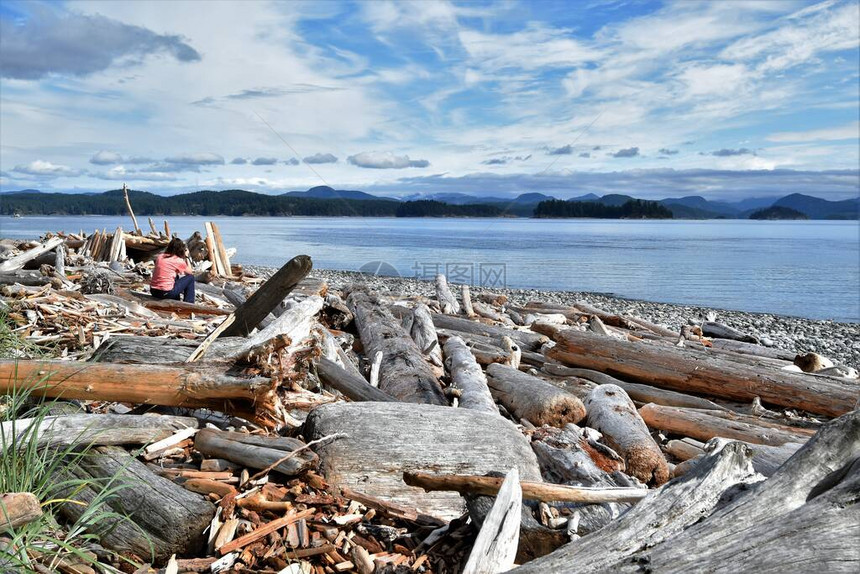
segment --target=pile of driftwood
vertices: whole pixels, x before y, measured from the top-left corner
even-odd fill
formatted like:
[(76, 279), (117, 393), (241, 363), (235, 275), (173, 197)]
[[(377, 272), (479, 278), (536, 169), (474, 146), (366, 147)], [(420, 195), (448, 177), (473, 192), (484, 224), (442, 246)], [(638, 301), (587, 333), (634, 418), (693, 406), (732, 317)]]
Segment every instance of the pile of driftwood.
[[(210, 277), (194, 303), (164, 305), (143, 293), (146, 266), (126, 267), (110, 280), (111, 293), (81, 293), (86, 274), (67, 268), (57, 284), (5, 286), (3, 302), (15, 330), (33, 344), (59, 346), (63, 359), (0, 361), (0, 393), (28, 386), (38, 395), (70, 402), (38, 429), (41, 445), (78, 444), (94, 447), (81, 464), (67, 471), (83, 478), (126, 474), (131, 485), (110, 503), (137, 524), (105, 524), (98, 555), (102, 566), (121, 568), (112, 551), (147, 565), (140, 572), (415, 572), (501, 572), (519, 564), (522, 572), (786, 570), (798, 566), (854, 571), (860, 568), (860, 461), (860, 385), (852, 368), (759, 346), (740, 333), (711, 321), (675, 332), (638, 317), (611, 314), (584, 303), (566, 307), (537, 301), (511, 306), (503, 295), (452, 288), (439, 275), (436, 299), (375, 292), (360, 284), (333, 287), (311, 277), (311, 258), (298, 255), (264, 282), (248, 277)], [(21, 494), (19, 521), (34, 514), (32, 500)], [(81, 506), (69, 503), (63, 511), (73, 520)]]

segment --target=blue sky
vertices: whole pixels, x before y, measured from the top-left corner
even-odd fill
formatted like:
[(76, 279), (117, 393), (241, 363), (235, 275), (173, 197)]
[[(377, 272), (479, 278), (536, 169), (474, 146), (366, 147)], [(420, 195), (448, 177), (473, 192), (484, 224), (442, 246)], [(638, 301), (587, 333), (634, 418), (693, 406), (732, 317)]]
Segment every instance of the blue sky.
[(695, 194), (724, 200), (802, 192), (838, 200), (860, 194), (860, 5), (857, 1), (583, 2), (172, 2), (4, 2), (0, 6), (0, 188), (99, 192), (122, 184), (159, 193), (235, 188), (274, 193), (322, 185), (396, 195), (443, 192), (501, 195), (538, 191), (565, 198), (586, 193), (624, 193), (655, 198)]

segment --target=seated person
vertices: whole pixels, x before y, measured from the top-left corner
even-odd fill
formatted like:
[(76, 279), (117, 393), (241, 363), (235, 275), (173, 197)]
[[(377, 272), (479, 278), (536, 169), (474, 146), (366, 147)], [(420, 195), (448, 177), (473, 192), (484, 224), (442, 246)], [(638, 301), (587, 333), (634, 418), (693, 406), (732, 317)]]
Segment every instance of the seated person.
[(167, 299), (180, 300), (180, 294), (185, 302), (193, 303), (195, 298), (195, 280), (191, 270), (186, 260), (187, 252), (185, 243), (180, 238), (173, 238), (168, 245), (164, 252), (158, 255), (155, 260), (155, 264), (150, 284), (150, 291), (153, 296), (160, 299)]

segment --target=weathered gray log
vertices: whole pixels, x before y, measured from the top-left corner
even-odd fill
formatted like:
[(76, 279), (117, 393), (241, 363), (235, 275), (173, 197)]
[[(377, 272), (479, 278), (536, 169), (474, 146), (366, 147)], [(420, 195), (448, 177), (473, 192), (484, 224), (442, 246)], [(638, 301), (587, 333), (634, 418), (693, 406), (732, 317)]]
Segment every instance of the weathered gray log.
[(65, 247), (61, 244), (56, 248), (55, 253), (55, 257), (54, 264), (55, 272), (59, 277), (64, 278), (65, 276)]
[[(107, 502), (116, 513), (128, 516), (130, 520), (111, 518), (90, 525), (88, 530), (99, 536), (101, 545), (125, 555), (133, 554), (145, 560), (165, 561), (173, 554), (195, 554), (203, 549), (206, 539), (204, 532), (214, 515), (215, 510), (212, 504), (169, 480), (158, 476), (120, 447), (97, 447), (75, 465), (71, 465), (65, 470), (69, 476), (91, 482), (81, 491), (75, 491), (73, 499), (89, 503), (97, 496), (96, 489), (103, 485), (111, 487), (122, 485)], [(77, 520), (87, 510), (86, 506), (70, 503), (62, 504), (61, 511), (71, 521)]]
[(448, 404), (442, 392), (438, 380), (425, 359), (421, 350), (387, 309), (374, 297), (362, 290), (355, 290), (348, 296), (347, 301), (355, 316), (355, 320), (366, 356), (372, 357), (378, 352), (382, 352), (383, 356), (380, 371), (380, 390), (401, 401), (442, 405)]
[(585, 417), (586, 410), (579, 398), (539, 378), (526, 374), (506, 365), (492, 364), (487, 367), (488, 385), (494, 398), (498, 400), (511, 412), (519, 418), (524, 418), (535, 425), (562, 426), (567, 423), (577, 423)]
[(496, 497), (493, 506), (484, 518), (462, 574), (494, 574), (498, 572), (504, 572), (513, 568), (520, 534), (520, 526), (522, 510), (522, 494), (519, 482), (519, 472), (515, 466), (508, 473)]
[(740, 440), (752, 443), (776, 446), (787, 443), (801, 443), (806, 442), (808, 435), (776, 428), (754, 425), (744, 421), (720, 418), (698, 410), (649, 404), (639, 409), (639, 414), (650, 428), (693, 438), (703, 441), (707, 441), (715, 437)]
[(491, 337), (497, 340), (504, 336), (508, 336), (519, 343), (523, 350), (538, 351), (544, 343), (550, 340), (546, 337), (535, 332), (517, 330), (483, 323), (466, 318), (433, 313), (433, 320), (437, 329), (448, 329), (470, 334)]
[[(208, 457), (225, 459), (252, 469), (264, 469), (284, 458), (289, 453), (306, 445), (299, 440), (287, 437), (271, 437), (211, 429), (201, 429), (195, 437), (194, 448)], [(292, 476), (317, 467), (319, 460), (316, 454), (309, 450), (305, 450), (275, 466), (275, 470), (287, 476)]]
[(828, 423), (769, 479), (756, 484), (730, 501), (707, 518), (640, 556), (655, 571), (683, 572), (704, 567), (710, 572), (734, 572), (752, 567), (755, 571), (779, 572), (796, 569), (819, 568), (823, 571), (856, 572), (860, 564), (860, 547), (855, 543), (860, 532), (860, 507), (856, 503), (860, 490), (857, 461), (860, 450), (860, 410), (855, 410)]
[(561, 333), (559, 345), (547, 352), (549, 357), (573, 366), (598, 370), (617, 377), (683, 392), (693, 392), (750, 402), (757, 396), (764, 402), (830, 416), (837, 416), (853, 409), (860, 394), (856, 385), (827, 377), (811, 377), (770, 368), (755, 368), (740, 360), (746, 356), (708, 353), (708, 351), (657, 346), (640, 342), (623, 342), (569, 330)]
[(342, 368), (332, 361), (324, 358), (317, 363), (317, 371), (323, 383), (337, 390), (350, 399), (356, 401), (397, 402), (394, 398), (379, 389), (372, 386), (363, 378)]
[(461, 296), (463, 304), (463, 309), (467, 317), (473, 317), (475, 314), (474, 310), (472, 306), (471, 295), (469, 286), (466, 284), (461, 285)]
[(771, 347), (728, 339), (714, 339), (711, 343), (713, 348), (737, 353), (744, 354), (790, 362), (794, 360), (797, 352), (779, 349)]
[(748, 448), (738, 443), (731, 443), (717, 453), (708, 457), (691, 472), (653, 491), (620, 518), (611, 522), (600, 530), (570, 543), (547, 556), (521, 566), (518, 570), (524, 574), (538, 574), (568, 571), (571, 564), (576, 564), (576, 572), (611, 572), (615, 564), (643, 549), (673, 538), (690, 526), (712, 512), (725, 492), (735, 485), (750, 482), (756, 477), (750, 462)]
[(585, 407), (588, 413), (587, 425), (601, 432), (604, 442), (625, 459), (626, 472), (644, 483), (658, 486), (669, 480), (669, 472), (666, 460), (659, 447), (651, 437), (645, 423), (637, 412), (635, 406), (623, 389), (615, 385), (602, 385), (590, 393), (585, 402)]
[(405, 471), (427, 471), (437, 473), (461, 473), (482, 474), (492, 471), (502, 472), (516, 465), (523, 480), (541, 480), (535, 456), (525, 438), (513, 424), (499, 416), (480, 412), (436, 406), (399, 403), (336, 403), (318, 407), (312, 411), (306, 422), (303, 434), (309, 441), (338, 432), (346, 433), (349, 437), (315, 447), (321, 461), (320, 470), (330, 483), (348, 487), (443, 519), (453, 519), (461, 514), (463, 504), (459, 495), (448, 492), (427, 492), (405, 485), (401, 477)]
[(459, 303), (451, 291), (448, 285), (447, 280), (444, 274), (438, 274), (435, 279), (436, 296), (443, 314), (455, 315), (459, 313), (460, 309)]
[(0, 285), (11, 285), (18, 284), (28, 286), (39, 286), (56, 283), (59, 287), (59, 282), (54, 278), (45, 276), (37, 272), (15, 271), (17, 272), (4, 272), (0, 273)]
[(476, 361), (471, 352), (462, 339), (458, 337), (449, 337), (444, 346), (446, 367), (450, 373), (454, 387), (462, 391), (459, 400), (460, 408), (487, 412), (494, 414), (499, 413), (487, 384), (487, 380), (481, 368)]
[(413, 317), (410, 334), (418, 347), (433, 365), (440, 367), (443, 365), (442, 350), (438, 340), (437, 335), (429, 309), (426, 304), (418, 303), (412, 311)]
[(747, 343), (758, 344), (759, 340), (755, 337), (741, 332), (731, 327), (716, 322), (708, 321), (704, 321), (701, 326), (703, 335), (707, 337), (733, 340)]
[(143, 444), (154, 442), (169, 437), (177, 431), (187, 428), (197, 428), (198, 424), (196, 419), (189, 417), (119, 415), (108, 414), (74, 414), (62, 416), (51, 416), (40, 419), (31, 418), (2, 422), (0, 454), (15, 444), (19, 449), (32, 447), (43, 448), (49, 447), (62, 449), (69, 446)]
[(571, 376), (584, 378), (600, 385), (613, 384), (622, 388), (632, 400), (643, 404), (652, 403), (663, 405), (719, 410), (724, 408), (710, 400), (674, 391), (663, 389), (642, 384), (625, 382), (601, 372), (588, 369), (573, 368), (554, 363), (546, 363), (542, 370), (552, 375), (559, 376)]
[(52, 250), (64, 242), (64, 238), (60, 237), (54, 237), (16, 256), (10, 258), (0, 263), (0, 272), (4, 273), (19, 270), (29, 261), (42, 254)]
[(222, 337), (239, 336), (245, 336), (258, 326), (263, 319), (289, 294), (310, 271), (312, 267), (311, 257), (304, 255), (299, 255), (288, 262), (263, 284), (241, 305), (234, 311), (235, 319), (231, 327), (221, 334)]
[[(802, 447), (803, 443), (787, 443), (775, 446), (756, 444), (742, 441), (738, 441), (748, 446), (752, 454), (752, 461), (754, 469), (760, 474), (766, 477), (770, 477), (792, 456)], [(684, 455), (679, 457), (686, 462), (698, 464), (705, 455), (701, 448), (697, 453), (695, 448), (682, 441), (669, 441), (667, 452)], [(718, 437), (711, 440), (709, 444), (715, 441), (729, 441), (729, 439)], [(675, 469), (675, 476), (679, 475), (680, 464)], [(691, 464), (688, 468), (692, 468)]]
[(323, 314), (326, 320), (325, 324), (331, 328), (343, 329), (353, 321), (354, 316), (342, 298), (336, 294), (332, 293), (328, 293), (325, 298), (325, 307)]

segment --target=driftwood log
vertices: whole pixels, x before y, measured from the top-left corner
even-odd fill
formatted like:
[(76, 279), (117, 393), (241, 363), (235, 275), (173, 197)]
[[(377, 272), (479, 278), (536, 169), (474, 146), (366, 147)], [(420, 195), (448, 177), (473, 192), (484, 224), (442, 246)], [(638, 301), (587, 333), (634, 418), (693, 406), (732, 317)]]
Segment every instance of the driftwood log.
[(641, 342), (624, 342), (569, 330), (561, 333), (559, 344), (548, 352), (548, 356), (569, 365), (597, 370), (618, 377), (642, 383), (684, 392), (693, 392), (720, 396), (727, 399), (750, 401), (757, 397), (768, 403), (829, 416), (838, 416), (853, 409), (860, 394), (855, 384), (827, 377), (812, 377), (771, 368), (754, 368), (751, 363), (742, 362), (743, 355), (729, 358), (725, 353), (718, 355), (701, 350), (660, 347)]
[(438, 406), (400, 403), (336, 403), (318, 407), (312, 411), (306, 422), (303, 434), (309, 441), (339, 432), (346, 433), (348, 437), (314, 448), (320, 456), (320, 468), (329, 483), (350, 488), (439, 518), (452, 519), (462, 514), (463, 503), (459, 495), (448, 492), (427, 493), (403, 483), (403, 472), (421, 471), (481, 474), (493, 471), (503, 472), (516, 466), (524, 480), (540, 481), (540, 474), (535, 457), (526, 440), (513, 424), (497, 415)]
[(498, 341), (502, 337), (507, 336), (518, 342), (523, 350), (538, 351), (543, 344), (549, 340), (545, 335), (528, 331), (522, 331), (488, 324), (466, 318), (435, 313), (431, 316), (437, 329), (447, 329), (469, 334), (490, 337)]
[(10, 493), (0, 494), (0, 533), (13, 529), (32, 522), (39, 519), (43, 515), (38, 498), (34, 494), (27, 492)]
[(657, 429), (703, 441), (707, 441), (715, 437), (740, 440), (750, 443), (774, 446), (790, 443), (804, 443), (809, 438), (806, 434), (751, 424), (747, 422), (716, 417), (705, 412), (689, 409), (649, 404), (639, 409), (639, 414), (650, 428)]
[(499, 364), (493, 364), (487, 367), (488, 383), (491, 393), (510, 411), (520, 419), (524, 418), (535, 425), (562, 426), (567, 423), (577, 423), (585, 417), (586, 410), (579, 398), (541, 379), (521, 372), (514, 368)]
[(0, 454), (15, 444), (19, 449), (34, 446), (41, 448), (61, 448), (80, 445), (107, 445), (146, 444), (164, 439), (185, 428), (197, 428), (198, 424), (196, 419), (189, 417), (121, 415), (103, 414), (73, 414), (62, 416), (51, 416), (38, 419), (19, 419), (2, 423)]
[(450, 373), (453, 386), (462, 391), (459, 400), (460, 408), (475, 410), (496, 414), (499, 412), (487, 385), (487, 380), (483, 371), (462, 339), (458, 337), (449, 337), (444, 346), (446, 368)]
[(26, 263), (44, 253), (51, 251), (64, 242), (63, 237), (53, 237), (47, 241), (36, 246), (16, 256), (10, 258), (0, 263), (0, 272), (8, 272), (15, 271), (22, 268)]
[(438, 367), (442, 367), (442, 350), (438, 340), (436, 330), (431, 315), (430, 311), (426, 304), (420, 303), (412, 310), (413, 317), (410, 332), (411, 337), (422, 352), (433, 365)]
[[(169, 480), (156, 475), (122, 448), (109, 446), (98, 447), (65, 470), (70, 477), (90, 481), (92, 485), (74, 493), (73, 499), (89, 503), (93, 501), (100, 486), (119, 487), (107, 503), (116, 513), (128, 516), (130, 520), (114, 518), (90, 525), (90, 530), (98, 536), (102, 545), (122, 554), (133, 554), (145, 560), (166, 561), (172, 554), (193, 554), (201, 550), (206, 540), (204, 533), (216, 511), (212, 504)], [(61, 511), (69, 520), (78, 520), (87, 508), (70, 502), (62, 505)]]
[(496, 499), (490, 511), (485, 516), (478, 535), (474, 543), (466, 564), (461, 574), (493, 574), (506, 571), (513, 568), (517, 550), (517, 545), (520, 535), (520, 527), (522, 508), (522, 495), (519, 482), (519, 472), (515, 466), (508, 473), (497, 494)]
[(318, 464), (318, 456), (309, 450), (305, 450), (286, 460), (281, 461), (291, 452), (305, 446), (300, 440), (287, 437), (271, 437), (211, 429), (202, 429), (195, 437), (194, 446), (196, 450), (209, 457), (225, 459), (252, 469), (265, 469), (280, 461), (273, 469), (287, 476), (293, 476), (307, 470), (315, 468)]
[(438, 274), (435, 279), (435, 283), (437, 298), (441, 309), (444, 314), (455, 315), (459, 313), (460, 309), (460, 305), (448, 285), (447, 280), (444, 274)]
[(400, 323), (376, 298), (361, 290), (354, 290), (346, 299), (355, 316), (355, 322), (359, 331), (366, 356), (373, 357), (378, 352), (382, 352), (382, 362), (380, 366), (380, 390), (401, 401), (408, 402), (441, 405), (447, 405), (439, 383), (420, 349), (402, 327)]
[(602, 432), (605, 443), (625, 459), (626, 472), (647, 484), (659, 486), (669, 480), (669, 471), (666, 460), (656, 442), (651, 438), (647, 426), (638, 413), (635, 406), (623, 389), (614, 385), (601, 385), (590, 393), (585, 402), (585, 407), (588, 413), (587, 420), (588, 426)]
[(282, 302), (285, 298), (311, 270), (312, 266), (311, 257), (304, 255), (300, 255), (292, 259), (283, 266), (242, 304), (234, 312), (235, 319), (232, 325), (220, 335), (224, 337), (235, 336), (245, 336), (258, 326), (263, 319), (277, 306)]
[(328, 386), (335, 389), (353, 401), (398, 402), (394, 398), (368, 383), (365, 379), (356, 374), (346, 370), (330, 360), (323, 358), (317, 363), (317, 371), (322, 382)]

